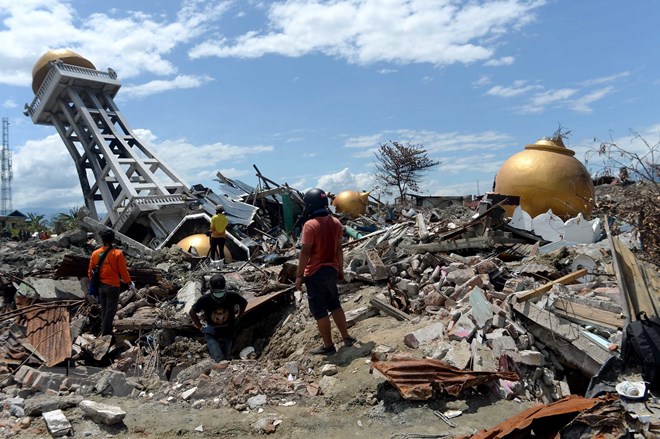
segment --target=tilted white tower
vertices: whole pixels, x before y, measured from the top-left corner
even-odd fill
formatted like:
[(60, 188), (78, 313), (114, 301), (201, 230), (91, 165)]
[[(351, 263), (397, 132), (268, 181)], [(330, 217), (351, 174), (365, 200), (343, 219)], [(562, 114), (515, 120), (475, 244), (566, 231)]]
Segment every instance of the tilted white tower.
[(42, 56), (34, 66), (32, 86), (35, 96), (31, 104), (26, 104), (25, 112), (35, 124), (54, 126), (62, 139), (75, 163), (86, 206), (94, 218), (99, 219), (99, 207), (104, 207), (107, 214), (103, 221), (110, 227), (152, 247), (158, 247), (186, 214), (190, 213), (191, 202), (196, 200), (183, 180), (164, 164), (148, 146), (135, 136), (113, 99), (121, 86), (114, 71), (110, 69), (106, 72), (97, 70), (91, 62), (69, 50), (52, 50)]

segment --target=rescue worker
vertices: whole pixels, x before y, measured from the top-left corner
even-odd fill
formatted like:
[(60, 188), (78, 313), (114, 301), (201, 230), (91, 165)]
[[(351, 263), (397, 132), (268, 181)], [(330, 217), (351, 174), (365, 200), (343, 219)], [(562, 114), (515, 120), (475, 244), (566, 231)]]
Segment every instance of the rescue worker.
[(217, 205), (215, 209), (217, 213), (211, 218), (210, 229), (210, 258), (212, 262), (217, 260), (224, 261), (224, 250), (226, 235), (226, 228), (228, 224), (228, 220), (224, 213), (224, 207), (221, 205)]

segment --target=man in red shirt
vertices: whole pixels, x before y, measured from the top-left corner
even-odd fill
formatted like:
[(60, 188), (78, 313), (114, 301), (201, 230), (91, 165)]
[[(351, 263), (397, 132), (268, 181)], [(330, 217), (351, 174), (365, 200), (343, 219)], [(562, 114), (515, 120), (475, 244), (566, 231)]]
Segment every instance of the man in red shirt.
[(112, 335), (113, 322), (118, 306), (120, 291), (120, 282), (130, 285), (131, 290), (135, 288), (128, 273), (125, 256), (121, 250), (113, 247), (115, 236), (113, 230), (105, 230), (99, 233), (102, 240), (103, 246), (92, 253), (88, 269), (88, 276), (91, 282), (93, 268), (97, 265), (103, 253), (107, 251), (108, 253), (101, 265), (100, 271), (99, 302), (101, 306), (101, 315), (102, 335)]
[(332, 340), (330, 313), (342, 337), (345, 346), (351, 346), (357, 341), (348, 334), (345, 314), (339, 300), (337, 281), (344, 279), (342, 242), (343, 228), (340, 222), (328, 211), (328, 198), (326, 193), (319, 189), (311, 189), (304, 196), (305, 205), (303, 215), (307, 219), (303, 226), (301, 242), (302, 246), (300, 252), (296, 282), (296, 287), (301, 291), (303, 279), (306, 287), (310, 311), (316, 320), (318, 328), (323, 340), (323, 345), (310, 353), (317, 355), (329, 355), (335, 353), (336, 349)]

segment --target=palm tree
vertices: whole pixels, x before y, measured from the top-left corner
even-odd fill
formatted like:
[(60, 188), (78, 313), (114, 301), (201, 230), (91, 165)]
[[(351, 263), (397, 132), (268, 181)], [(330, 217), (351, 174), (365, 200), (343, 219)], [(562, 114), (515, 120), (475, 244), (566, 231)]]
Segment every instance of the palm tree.
[(53, 219), (53, 223), (61, 225), (56, 228), (60, 229), (61, 226), (61, 230), (57, 230), (59, 234), (63, 231), (74, 229), (77, 225), (78, 218), (78, 214), (81, 208), (79, 207), (69, 208), (69, 213), (60, 213), (56, 215)]

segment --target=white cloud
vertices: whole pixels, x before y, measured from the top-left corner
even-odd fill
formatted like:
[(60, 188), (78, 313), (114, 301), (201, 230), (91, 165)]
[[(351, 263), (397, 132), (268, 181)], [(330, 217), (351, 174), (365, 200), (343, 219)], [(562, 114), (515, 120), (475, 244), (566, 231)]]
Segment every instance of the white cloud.
[(230, 145), (219, 142), (211, 144), (194, 145), (183, 139), (167, 139), (160, 142), (151, 130), (141, 129), (136, 129), (134, 134), (150, 146), (166, 166), (174, 170), (187, 182), (195, 182), (213, 177), (218, 170), (228, 165), (241, 162), (249, 156), (257, 156), (275, 151), (274, 147), (267, 145), (242, 146)]
[(20, 209), (27, 206), (36, 206), (58, 208), (72, 207), (83, 205), (83, 198), (78, 176), (71, 156), (58, 135), (54, 134), (42, 139), (29, 141), (13, 149), (12, 154), (12, 169), (13, 173), (12, 190), (12, 204), (15, 209)]
[(545, 4), (544, 0), (507, 0), (488, 2), (471, 2), (463, 4), (449, 0), (390, 0), (385, 4), (380, 0), (337, 0), (330, 2), (318, 0), (291, 0), (284, 2), (273, 2), (268, 10), (268, 26), (264, 29), (252, 30), (233, 39), (223, 36), (208, 40), (196, 46), (189, 54), (193, 58), (214, 56), (223, 57), (255, 58), (268, 54), (297, 57), (312, 53), (319, 53), (364, 65), (378, 62), (411, 63), (428, 63), (440, 65), (486, 61), (493, 57), (497, 40), (506, 34), (519, 29), (535, 20), (535, 10)]
[(566, 88), (564, 89), (550, 90), (539, 93), (533, 96), (529, 103), (522, 108), (523, 113), (539, 113), (545, 110), (546, 107), (556, 104), (566, 104), (569, 98), (577, 93), (577, 89)]
[(494, 154), (483, 154), (479, 155), (454, 157), (448, 157), (441, 162), (437, 169), (444, 173), (455, 174), (466, 172), (474, 172), (495, 174), (501, 167), (504, 162), (504, 160), (495, 156)]
[(593, 111), (589, 104), (591, 104), (602, 99), (603, 98), (614, 90), (614, 86), (609, 86), (591, 92), (570, 102), (569, 107), (570, 108), (576, 111), (585, 113), (589, 113)]
[(586, 86), (591, 86), (603, 84), (613, 82), (619, 79), (628, 77), (631, 74), (628, 70), (623, 72), (605, 77), (601, 77), (588, 80), (581, 83), (581, 85)]
[(16, 108), (18, 106), (15, 101), (16, 100), (10, 99), (8, 99), (4, 101), (2, 105), (4, 108), (8, 108), (8, 109), (12, 108)]
[(524, 94), (533, 90), (543, 88), (538, 85), (527, 85), (527, 81), (523, 80), (515, 80), (512, 86), (508, 87), (500, 86), (498, 85), (491, 88), (485, 93), (488, 95), (508, 98), (518, 96)]
[(171, 80), (155, 80), (144, 84), (132, 86), (131, 85), (123, 86), (122, 91), (121, 98), (124, 99), (132, 97), (140, 98), (176, 89), (183, 89), (198, 88), (214, 79), (208, 76), (184, 75), (180, 75)]
[(489, 60), (484, 63), (485, 66), (506, 66), (514, 64), (515, 58), (511, 56), (506, 56), (508, 57), (504, 57), (497, 59), (493, 59)]
[(395, 73), (398, 71), (395, 69), (382, 68), (384, 69), (379, 69), (377, 72), (380, 74), (390, 74)]
[(346, 140), (345, 147), (363, 149), (358, 153), (352, 155), (356, 157), (371, 157), (381, 144), (391, 141), (395, 141), (405, 144), (409, 143), (422, 146), (430, 154), (437, 154), (455, 151), (486, 150), (490, 151), (500, 149), (509, 145), (512, 139), (509, 135), (492, 131), (487, 131), (479, 133), (464, 133), (452, 132), (442, 133), (424, 130), (420, 131), (402, 129), (398, 130), (389, 130), (376, 134), (364, 136), (353, 137)]
[(486, 75), (481, 75), (478, 80), (475, 81), (471, 84), (476, 87), (485, 86), (491, 84), (492, 80), (491, 82), (490, 76)]
[[(373, 174), (363, 173), (353, 174), (349, 168), (345, 168), (337, 173), (324, 175), (318, 178), (314, 187), (318, 187), (328, 192), (338, 193), (345, 190), (366, 191), (371, 191), (374, 187)], [(312, 188), (313, 187), (307, 187), (305, 191)]]
[(96, 13), (86, 16), (79, 15), (68, 0), (32, 0), (27, 1), (3, 1), (1, 8), (3, 21), (0, 30), (0, 38), (3, 42), (3, 50), (0, 54), (0, 83), (19, 86), (28, 85), (31, 81), (31, 69), (39, 57), (49, 50), (57, 48), (70, 48), (91, 61), (100, 71), (112, 66), (122, 78), (130, 78), (144, 72), (160, 75), (176, 74), (177, 68), (167, 57), (177, 46), (188, 43), (209, 31), (210, 26), (226, 11), (231, 2), (227, 1), (205, 2), (186, 0), (173, 21), (169, 21), (161, 16), (121, 9), (112, 9), (105, 13)]

